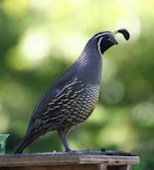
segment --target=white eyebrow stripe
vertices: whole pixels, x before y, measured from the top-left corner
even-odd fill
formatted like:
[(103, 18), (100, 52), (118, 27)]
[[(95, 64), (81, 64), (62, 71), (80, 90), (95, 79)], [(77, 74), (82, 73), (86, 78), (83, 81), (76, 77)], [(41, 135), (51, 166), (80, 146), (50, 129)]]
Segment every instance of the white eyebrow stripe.
[(93, 37), (96, 39), (100, 37), (103, 37), (103, 35), (112, 34), (110, 35), (114, 34), (109, 32), (103, 32), (105, 33), (101, 33)]

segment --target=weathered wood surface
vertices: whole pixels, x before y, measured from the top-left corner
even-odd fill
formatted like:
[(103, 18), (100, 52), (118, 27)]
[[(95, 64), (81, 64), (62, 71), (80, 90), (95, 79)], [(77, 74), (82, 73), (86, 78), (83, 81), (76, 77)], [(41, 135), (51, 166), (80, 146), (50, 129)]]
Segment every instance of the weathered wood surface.
[(112, 166), (106, 167), (108, 166), (100, 167), (96, 165), (75, 165), (73, 166), (54, 166), (50, 167), (52, 166), (34, 167), (12, 167), (14, 168), (8, 167), (0, 168), (0, 170), (132, 170), (130, 166)]
[(112, 170), (129, 170), (133, 164), (139, 164), (140, 160), (138, 156), (120, 156), (112, 155), (92, 154), (87, 154), (69, 153), (58, 152), (54, 153), (46, 153), (28, 154), (14, 155), (10, 155), (0, 156), (0, 170), (28, 170), (26, 169), (33, 170), (63, 170), (89, 170), (98, 170), (96, 169), (103, 170), (107, 170), (105, 169)]

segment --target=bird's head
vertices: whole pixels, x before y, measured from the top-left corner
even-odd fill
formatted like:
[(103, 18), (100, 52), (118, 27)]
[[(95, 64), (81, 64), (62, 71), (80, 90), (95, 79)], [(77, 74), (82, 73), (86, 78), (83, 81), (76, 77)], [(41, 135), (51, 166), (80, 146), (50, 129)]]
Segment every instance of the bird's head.
[(114, 32), (106, 31), (107, 32), (102, 32), (98, 33), (92, 37), (97, 43), (98, 49), (102, 54), (109, 48), (114, 45), (118, 44), (117, 39), (116, 41), (115, 36), (117, 33), (121, 33), (124, 37), (127, 41), (128, 40), (130, 36), (128, 31), (125, 29), (120, 29)]

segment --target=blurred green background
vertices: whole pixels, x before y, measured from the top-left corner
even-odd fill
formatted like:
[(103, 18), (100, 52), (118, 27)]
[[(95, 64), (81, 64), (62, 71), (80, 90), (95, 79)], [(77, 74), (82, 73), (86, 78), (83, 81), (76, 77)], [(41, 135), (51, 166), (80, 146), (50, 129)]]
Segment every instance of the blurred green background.
[[(82, 51), (89, 38), (98, 32), (107, 30), (114, 31), (120, 28), (127, 28), (131, 35), (130, 41), (126, 42), (121, 35), (116, 35), (119, 42), (119, 46), (115, 46), (104, 54), (103, 77), (99, 102), (94, 112), (87, 122), (77, 129), (74, 129), (67, 138), (72, 149), (98, 149), (105, 147), (138, 153), (141, 157), (141, 162), (140, 166), (136, 166), (135, 169), (154, 169), (154, 161), (153, 157), (154, 153), (154, 30), (154, 1), (152, 0), (116, 0), (112, 1), (104, 0), (99, 0), (95, 1), (89, 0), (44, 0), (1, 0), (0, 3), (0, 133), (11, 133), (7, 145), (7, 153), (12, 153), (16, 146), (23, 136), (26, 130), (30, 116), (36, 103), (45, 90), (75, 61)], [(36, 152), (49, 152), (54, 150), (59, 151), (63, 150), (61, 143), (56, 133), (52, 132), (40, 138), (27, 148), (23, 153)]]

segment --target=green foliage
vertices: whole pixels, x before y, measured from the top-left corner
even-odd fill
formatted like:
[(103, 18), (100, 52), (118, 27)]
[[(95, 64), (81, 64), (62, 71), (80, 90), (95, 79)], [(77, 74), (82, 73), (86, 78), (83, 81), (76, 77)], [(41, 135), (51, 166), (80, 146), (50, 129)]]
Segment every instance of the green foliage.
[[(130, 32), (131, 37), (130, 41), (126, 42), (118, 35), (119, 44), (107, 52), (104, 57), (103, 70), (103, 77), (99, 103), (92, 115), (86, 123), (74, 131), (67, 137), (72, 149), (98, 149), (105, 147), (140, 153), (142, 160), (142, 164), (134, 169), (152, 169), (154, 163), (153, 159), (154, 149), (154, 137), (153, 133), (154, 129), (154, 85), (153, 70), (154, 66), (153, 47), (153, 41), (154, 37), (153, 30), (154, 22), (153, 1), (147, 2), (146, 0), (136, 1), (114, 1), (100, 0), (96, 1), (88, 0), (77, 0), (73, 1), (65, 0), (42, 1), (30, 0), (4, 0), (0, 2), (0, 107), (0, 132), (5, 132), (10, 133), (7, 147), (8, 153), (12, 153), (14, 149), (23, 136), (26, 130), (30, 116), (37, 101), (42, 94), (52, 83), (56, 79), (71, 65), (80, 54), (88, 39), (97, 32), (109, 30), (114, 31), (122, 27), (127, 28)], [(62, 150), (60, 141), (56, 133), (52, 132), (40, 138), (28, 147), (24, 152), (49, 152), (55, 150), (59, 151)]]

